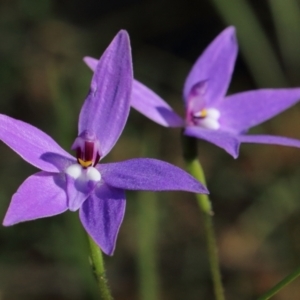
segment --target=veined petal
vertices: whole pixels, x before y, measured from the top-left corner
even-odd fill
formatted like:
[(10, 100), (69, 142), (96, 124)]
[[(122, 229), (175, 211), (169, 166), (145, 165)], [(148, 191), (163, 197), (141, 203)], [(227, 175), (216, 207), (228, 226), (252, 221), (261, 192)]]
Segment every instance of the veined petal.
[(133, 84), (131, 102), (131, 106), (144, 115), (155, 122), (163, 126), (168, 127), (183, 127), (184, 123), (183, 119), (177, 115), (169, 105), (155, 93), (150, 89), (141, 83), (134, 79)]
[(284, 137), (268, 135), (242, 135), (238, 136), (239, 141), (243, 143), (253, 143), (268, 144), (279, 145), (295, 147), (300, 148), (300, 140)]
[(125, 198), (125, 194), (123, 190), (111, 187), (104, 183), (96, 188), (95, 192), (85, 201), (80, 209), (80, 218), (84, 227), (88, 233), (99, 246), (102, 250), (102, 251), (108, 255), (113, 255), (116, 243), (117, 236), (124, 216), (126, 203)]
[(237, 158), (239, 153), (239, 149), (240, 143), (239, 139), (233, 134), (228, 133), (223, 131), (217, 130), (206, 129), (194, 126), (190, 126), (192, 127), (187, 127), (184, 132), (184, 134), (190, 136), (204, 140), (214, 144), (219, 147), (222, 148), (231, 155), (235, 158)]
[(60, 171), (75, 159), (59, 146), (52, 138), (42, 131), (35, 127), (29, 124), (4, 115), (0, 114), (0, 139), (7, 145), (17, 153), (25, 160), (36, 167), (44, 171), (53, 172)]
[(9, 207), (4, 219), (3, 224), (5, 226), (9, 226), (21, 222), (52, 216), (62, 213), (68, 209), (67, 204), (67, 198), (65, 190), (65, 183), (63, 174), (56, 173), (38, 172), (25, 180), (13, 196)]
[(153, 191), (180, 190), (198, 193), (208, 193), (207, 189), (199, 182), (186, 172), (175, 166), (159, 160), (146, 158), (144, 159), (133, 159), (117, 163), (101, 164), (98, 167), (104, 181), (111, 186), (118, 188), (132, 190), (146, 190)]
[(228, 88), (231, 79), (238, 50), (234, 27), (228, 27), (215, 38), (213, 42), (209, 45), (193, 66), (184, 84), (184, 99), (186, 102), (194, 86), (200, 82), (205, 81), (207, 82), (207, 88), (205, 98), (207, 107), (217, 102), (224, 97)]
[[(143, 84), (134, 79), (132, 88), (131, 105), (132, 107), (153, 121), (163, 126), (168, 127), (184, 127), (184, 122), (182, 118), (176, 114), (173, 110), (166, 102), (150, 89)], [(97, 65), (98, 60), (90, 57), (85, 57), (84, 62), (94, 71)]]
[(289, 89), (264, 89), (239, 93), (225, 98), (224, 101), (220, 102), (217, 108), (221, 112), (220, 123), (222, 123), (222, 129), (238, 133), (246, 131), (250, 128), (263, 122), (273, 117), (292, 106), (300, 100), (300, 88), (291, 88)]
[(129, 114), (133, 75), (132, 74), (132, 63), (131, 58), (129, 37), (126, 31), (121, 30), (116, 36), (104, 53), (98, 63), (92, 79), (90, 90), (81, 110), (79, 120), (79, 135), (85, 130), (95, 133), (100, 142), (102, 155), (105, 156), (115, 144), (123, 130)]

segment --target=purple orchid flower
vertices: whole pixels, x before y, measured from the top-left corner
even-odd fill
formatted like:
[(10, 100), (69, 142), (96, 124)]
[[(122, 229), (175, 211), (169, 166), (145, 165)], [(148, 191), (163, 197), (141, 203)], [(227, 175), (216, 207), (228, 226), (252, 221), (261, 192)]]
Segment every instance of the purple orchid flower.
[[(222, 148), (237, 159), (239, 152), (240, 143), (254, 143), (271, 144), (300, 147), (300, 141), (284, 137), (265, 135), (250, 135), (246, 134), (249, 129), (275, 116), (295, 104), (300, 98), (300, 88), (278, 89), (266, 89), (244, 92), (225, 97), (233, 71), (238, 49), (234, 27), (228, 27), (211, 43), (195, 63), (185, 81), (183, 95), (186, 111), (185, 120), (178, 116), (167, 103), (152, 91), (141, 83), (134, 80), (131, 103), (132, 107), (157, 123), (167, 127), (183, 127), (185, 135), (194, 137), (208, 141)], [(98, 61), (90, 57), (85, 57), (83, 61), (94, 71)]]
[(125, 211), (125, 190), (148, 190), (152, 191), (175, 190), (182, 190), (199, 193), (207, 193), (207, 189), (186, 172), (168, 163), (153, 159), (133, 159), (116, 163), (97, 164), (107, 155), (117, 141), (126, 123), (130, 108), (130, 100), (133, 80), (129, 38), (126, 31), (120, 31), (106, 50), (97, 64), (88, 95), (80, 112), (78, 130), (79, 134), (71, 148), (76, 151), (76, 159), (65, 151), (47, 134), (28, 124), (4, 115), (0, 115), (0, 139), (16, 152), (25, 160), (41, 170), (25, 180), (14, 195), (4, 219), (3, 225), (7, 226), (22, 222), (55, 215), (62, 213), (67, 210), (75, 211), (79, 210), (80, 220), (88, 233), (106, 254), (113, 255), (117, 236)]

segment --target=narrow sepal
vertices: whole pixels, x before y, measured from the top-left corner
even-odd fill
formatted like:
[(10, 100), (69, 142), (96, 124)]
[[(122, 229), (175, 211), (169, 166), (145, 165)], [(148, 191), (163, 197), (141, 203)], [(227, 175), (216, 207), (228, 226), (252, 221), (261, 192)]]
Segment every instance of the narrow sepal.
[(286, 137), (275, 136), (269, 135), (254, 135), (250, 134), (252, 135), (242, 135), (238, 136), (239, 141), (243, 143), (250, 143), (269, 144), (278, 145), (294, 147), (300, 148), (300, 140), (295, 139)]
[[(138, 111), (153, 121), (163, 126), (168, 127), (183, 127), (184, 123), (183, 119), (175, 113), (171, 107), (160, 97), (150, 89), (143, 84), (134, 79), (132, 87), (131, 106)], [(84, 57), (84, 62), (89, 66), (92, 71), (95, 71), (98, 61), (98, 60), (91, 57)]]
[(117, 188), (132, 190), (165, 191), (178, 190), (200, 193), (208, 193), (207, 189), (198, 181), (186, 172), (175, 166), (165, 162), (154, 159), (142, 158), (140, 159), (133, 159), (116, 163), (102, 164), (98, 166), (103, 179), (106, 183)]
[(223, 101), (218, 104), (217, 108), (221, 113), (220, 121), (222, 124), (222, 129), (238, 133), (245, 132), (250, 128), (259, 124), (273, 117), (292, 106), (300, 100), (300, 88), (291, 88), (289, 89), (264, 89), (245, 92), (236, 94), (226, 97)]
[(200, 82), (207, 82), (207, 88), (205, 96), (206, 100), (206, 105), (209, 107), (224, 97), (227, 91), (231, 79), (238, 50), (238, 47), (234, 27), (228, 27), (216, 37), (213, 41), (205, 50), (195, 63), (186, 79), (184, 86), (184, 99), (187, 100), (193, 87)]
[(81, 110), (79, 120), (79, 134), (86, 130), (95, 134), (99, 140), (103, 157), (110, 151), (118, 139), (124, 127), (128, 117), (130, 106), (130, 100), (133, 80), (131, 54), (129, 38), (126, 31), (121, 30), (113, 40), (100, 59), (96, 67), (92, 80), (90, 90)]
[(8, 146), (22, 157), (26, 161), (36, 167), (44, 171), (53, 172), (61, 171), (70, 164), (75, 161), (73, 157), (60, 147), (52, 138), (42, 131), (31, 125), (22, 121), (0, 114), (0, 139)]
[(153, 121), (163, 126), (168, 127), (183, 127), (184, 123), (183, 119), (175, 113), (171, 107), (161, 98), (155, 93), (147, 87), (141, 83), (134, 79), (133, 85), (131, 101), (131, 106), (138, 111)]

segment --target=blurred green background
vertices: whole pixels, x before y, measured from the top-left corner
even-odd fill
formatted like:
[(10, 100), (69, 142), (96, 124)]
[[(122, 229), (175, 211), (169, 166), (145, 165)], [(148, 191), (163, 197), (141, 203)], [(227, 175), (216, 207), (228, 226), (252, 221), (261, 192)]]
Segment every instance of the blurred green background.
[[(204, 1), (170, 0), (60, 0), (0, 0), (0, 112), (31, 123), (49, 134), (68, 151), (77, 133), (77, 117), (88, 89), (92, 73), (81, 60), (84, 55), (99, 57), (117, 32), (122, 28), (128, 30), (132, 43), (135, 77), (146, 84), (167, 100), (179, 114), (184, 115), (181, 94), (184, 80), (193, 63), (208, 44), (228, 25), (236, 25), (240, 51), (229, 93), (264, 87), (300, 86), (300, 0), (208, 0)], [(199, 140), (199, 157), (205, 169), (214, 209), (219, 253), (227, 300), (255, 299), (300, 264), (300, 150), (285, 147), (257, 145), (242, 145), (239, 159), (234, 160), (222, 150)], [(126, 216), (120, 232), (114, 257), (105, 257), (109, 281), (115, 300), (198, 299), (213, 299), (212, 289), (201, 217), (193, 195), (186, 193), (161, 193), (129, 192)], [(89, 268), (87, 254), (87, 243), (76, 213), (66, 213), (59, 216), (21, 224), (7, 228), (0, 226), (0, 300), (31, 299), (98, 299), (97, 289)], [(147, 156), (159, 158), (183, 167), (180, 146), (180, 130), (163, 128), (132, 110), (126, 128), (120, 140), (105, 161), (118, 161), (135, 157)], [(0, 218), (3, 219), (12, 195), (27, 176), (36, 171), (2, 143), (0, 149)], [(256, 133), (266, 133), (300, 138), (300, 106), (296, 105), (279, 116), (254, 129)], [(273, 298), (279, 300), (300, 299), (299, 279)]]

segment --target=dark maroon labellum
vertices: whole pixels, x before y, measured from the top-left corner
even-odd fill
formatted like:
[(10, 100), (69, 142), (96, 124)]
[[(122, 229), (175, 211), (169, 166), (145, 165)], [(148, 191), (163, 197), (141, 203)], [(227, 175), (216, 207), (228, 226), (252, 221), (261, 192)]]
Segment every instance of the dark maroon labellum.
[(101, 156), (100, 148), (100, 144), (98, 140), (95, 135), (87, 131), (83, 131), (75, 140), (71, 148), (71, 149), (76, 151), (77, 156), (77, 160), (80, 165), (85, 168), (92, 166), (94, 167), (99, 161)]

